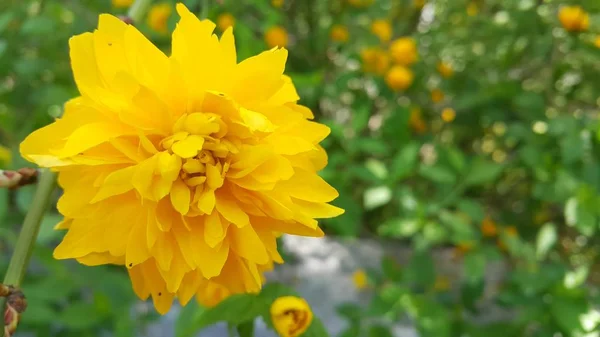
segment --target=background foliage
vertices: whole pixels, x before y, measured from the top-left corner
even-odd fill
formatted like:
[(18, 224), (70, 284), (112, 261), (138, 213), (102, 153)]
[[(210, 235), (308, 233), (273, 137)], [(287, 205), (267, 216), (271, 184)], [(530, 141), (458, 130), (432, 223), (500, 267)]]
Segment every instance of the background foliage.
[[(596, 40), (600, 30), (600, 5), (599, 1), (469, 0), (410, 1), (406, 0), (290, 0), (280, 1), (250, 0), (204, 1), (188, 0), (189, 7), (217, 21), (226, 12), (233, 18), (240, 60), (268, 48), (264, 33), (280, 25), (288, 35), (289, 60), (287, 73), (293, 77), (303, 101), (333, 130), (325, 145), (331, 160), (322, 175), (341, 192), (337, 205), (347, 209), (346, 215), (322, 224), (331, 236), (387, 238), (414, 250), (410, 262), (401, 266), (391, 257), (368, 273), (369, 285), (377, 293), (368, 309), (346, 304), (339, 310), (351, 323), (343, 336), (389, 336), (386, 322), (412, 318), (422, 336), (581, 336), (597, 336), (600, 313), (591, 310), (599, 305), (600, 146), (598, 124), (600, 81), (600, 45)], [(98, 12), (125, 13), (106, 0), (7, 0), (0, 2), (0, 141), (13, 155), (0, 154), (0, 167), (16, 168), (28, 165), (18, 155), (18, 143), (32, 130), (46, 124), (61, 113), (62, 103), (76, 93), (69, 66), (67, 38), (94, 28)], [(131, 336), (156, 315), (135, 301), (124, 269), (106, 267), (86, 268), (73, 263), (53, 260), (50, 254), (61, 234), (51, 231), (59, 216), (53, 208), (46, 217), (24, 289), (30, 305), (20, 330), (31, 330), (45, 336), (103, 336), (112, 331), (118, 336)], [(389, 41), (372, 33), (371, 22), (380, 19), (390, 23), (392, 39), (409, 35), (417, 43), (418, 61), (405, 67), (415, 76), (406, 90), (391, 90), (387, 78)], [(13, 191), (0, 190), (0, 270), (5, 270), (15, 237), (33, 194), (33, 187)], [(589, 31), (567, 33), (556, 16), (561, 5), (581, 5), (591, 16)], [(432, 251), (452, 251), (463, 272), (457, 277), (445, 275), (433, 262)], [(478, 320), (484, 303), (490, 303), (510, 314), (488, 323)], [(505, 266), (499, 285), (492, 286), (485, 277), (487, 267), (497, 262)], [(170, 38), (142, 23), (140, 29), (167, 51)], [(197, 329), (206, 324), (204, 315), (189, 318)], [(365, 58), (367, 49), (379, 51), (378, 57)], [(440, 61), (453, 70), (451, 75), (439, 69)], [(171, 30), (177, 18), (173, 14), (166, 21)]]

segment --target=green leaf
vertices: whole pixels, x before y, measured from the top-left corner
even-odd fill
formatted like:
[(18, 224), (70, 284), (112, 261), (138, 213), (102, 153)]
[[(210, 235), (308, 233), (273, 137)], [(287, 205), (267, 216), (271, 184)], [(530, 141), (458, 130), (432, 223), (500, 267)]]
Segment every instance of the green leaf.
[(239, 294), (229, 297), (214, 307), (204, 310), (193, 323), (193, 325), (196, 331), (219, 322), (225, 321), (231, 324), (237, 325), (254, 319), (263, 314), (268, 306), (264, 301), (259, 300), (259, 295), (253, 294)]
[(585, 298), (568, 294), (558, 294), (553, 297), (550, 307), (550, 311), (554, 320), (562, 330), (570, 335), (576, 335), (584, 330), (579, 317), (588, 312), (589, 308), (588, 304)]
[(329, 334), (322, 322), (318, 317), (314, 317), (312, 322), (310, 326), (305, 333), (300, 336), (304, 337), (329, 337)]
[(480, 223), (484, 219), (485, 215), (484, 209), (480, 203), (469, 199), (460, 199), (457, 203), (458, 209), (467, 214), (471, 218), (474, 223)]
[(482, 281), (485, 274), (486, 264), (486, 257), (483, 251), (476, 250), (472, 250), (465, 255), (464, 262), (465, 278), (466, 282), (471, 283), (477, 283)]
[(471, 164), (471, 168), (465, 178), (464, 182), (466, 186), (480, 185), (492, 182), (503, 172), (504, 166), (500, 164), (489, 161), (479, 157), (477, 157)]
[(376, 177), (381, 180), (382, 180), (386, 179), (388, 175), (388, 171), (386, 165), (385, 167), (384, 163), (378, 160), (374, 159), (370, 158), (372, 159), (368, 159), (365, 163), (365, 167)]
[(414, 284), (427, 288), (434, 284), (436, 278), (433, 259), (429, 252), (415, 252), (411, 258), (410, 262), (406, 269), (405, 274), (407, 281)]
[(588, 276), (589, 272), (589, 267), (583, 264), (574, 270), (567, 273), (565, 275), (563, 283), (566, 289), (575, 289), (581, 286), (586, 280)]
[(365, 190), (363, 197), (363, 205), (366, 210), (371, 210), (381, 206), (385, 205), (391, 201), (392, 197), (392, 193), (391, 189), (387, 186), (381, 186), (377, 187), (373, 187)]
[(555, 224), (551, 223), (546, 223), (538, 232), (536, 242), (536, 255), (539, 260), (541, 260), (545, 258), (547, 254), (557, 241), (558, 237), (556, 228)]
[(421, 165), (419, 170), (419, 174), (425, 178), (433, 182), (443, 184), (453, 184), (456, 180), (456, 176), (453, 171), (443, 166), (437, 165), (432, 166), (428, 165)]
[(382, 325), (376, 324), (378, 325), (372, 325), (368, 330), (368, 337), (394, 337), (389, 327)]
[(195, 301), (191, 301), (195, 303), (188, 303), (179, 313), (175, 322), (175, 337), (191, 337), (196, 335), (199, 329), (196, 327), (195, 322), (199, 320), (205, 308), (200, 306)]
[(419, 144), (413, 142), (406, 145), (394, 156), (391, 166), (391, 177), (393, 181), (397, 181), (407, 177), (411, 175), (415, 170), (418, 158), (419, 148)]
[(95, 309), (92, 304), (81, 302), (69, 303), (59, 316), (59, 321), (67, 328), (75, 330), (83, 330), (88, 329), (98, 323), (103, 319)]
[(238, 325), (237, 325), (236, 329), (239, 336), (240, 337), (253, 337), (254, 335), (254, 320), (250, 320), (252, 321), (245, 322)]
[(383, 236), (396, 237), (409, 237), (413, 235), (417, 232), (422, 228), (422, 223), (418, 219), (406, 218), (393, 218), (388, 220), (378, 227), (378, 234)]
[(352, 115), (352, 127), (356, 134), (360, 134), (368, 125), (369, 120), (371, 116), (371, 108), (372, 104), (368, 101), (357, 100), (358, 104), (354, 107)]
[(363, 314), (363, 310), (362, 310), (361, 306), (358, 305), (353, 303), (344, 303), (336, 307), (336, 309), (337, 313), (351, 322), (355, 322), (360, 320)]

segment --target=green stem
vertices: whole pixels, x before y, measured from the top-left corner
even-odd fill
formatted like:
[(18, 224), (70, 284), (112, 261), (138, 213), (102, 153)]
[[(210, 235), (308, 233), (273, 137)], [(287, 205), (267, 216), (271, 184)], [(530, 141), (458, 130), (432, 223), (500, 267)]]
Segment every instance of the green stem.
[(7, 271), (3, 283), (7, 285), (20, 286), (30, 259), (43, 217), (50, 202), (51, 195), (54, 190), (56, 181), (56, 174), (48, 170), (44, 170), (41, 175), (32, 203), (26, 216), (20, 233)]
[(208, 18), (210, 6), (210, 0), (201, 0), (201, 6), (199, 16), (200, 20)]
[(147, 11), (149, 7), (152, 2), (152, 0), (136, 0), (131, 6), (128, 12), (127, 16), (136, 24), (140, 23), (144, 18)]

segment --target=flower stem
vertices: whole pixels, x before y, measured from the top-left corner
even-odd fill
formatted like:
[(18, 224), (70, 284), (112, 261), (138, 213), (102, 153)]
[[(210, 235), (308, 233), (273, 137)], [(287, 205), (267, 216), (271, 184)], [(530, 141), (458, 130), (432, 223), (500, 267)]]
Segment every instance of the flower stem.
[(136, 24), (140, 23), (143, 19), (144, 18), (149, 6), (152, 2), (152, 0), (135, 0), (133, 4), (131, 6), (128, 12), (127, 16)]
[(50, 202), (51, 195), (55, 187), (56, 179), (56, 174), (48, 170), (43, 170), (32, 203), (24, 220), (22, 229), (17, 240), (15, 248), (3, 282), (5, 285), (20, 286), (30, 259), (43, 217)]

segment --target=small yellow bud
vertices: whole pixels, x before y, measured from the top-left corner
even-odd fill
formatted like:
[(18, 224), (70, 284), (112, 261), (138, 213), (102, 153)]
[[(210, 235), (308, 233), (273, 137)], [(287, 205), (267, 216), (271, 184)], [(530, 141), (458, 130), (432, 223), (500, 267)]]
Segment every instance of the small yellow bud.
[(411, 70), (403, 66), (397, 65), (391, 68), (386, 75), (385, 81), (389, 88), (395, 91), (405, 90), (410, 87), (414, 79), (414, 76)]

